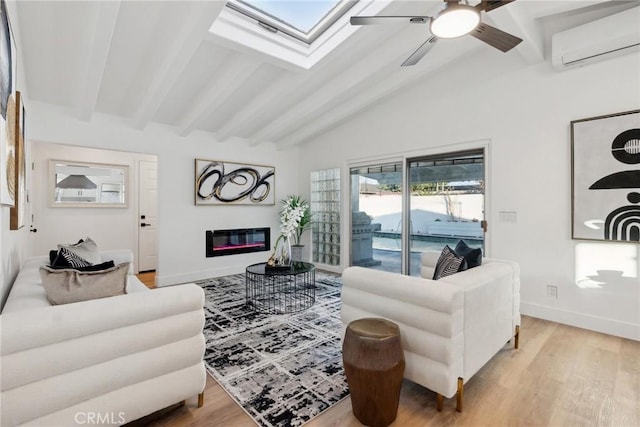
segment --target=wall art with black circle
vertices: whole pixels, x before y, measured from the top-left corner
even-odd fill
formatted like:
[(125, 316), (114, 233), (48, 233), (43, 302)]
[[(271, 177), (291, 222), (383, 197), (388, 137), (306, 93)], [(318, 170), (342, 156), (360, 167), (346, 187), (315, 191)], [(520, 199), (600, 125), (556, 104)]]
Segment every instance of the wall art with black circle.
[(195, 159), (195, 205), (227, 205), (232, 204), (259, 205), (275, 205), (275, 168), (270, 166), (242, 164), (216, 160)]
[(578, 120), (571, 121), (572, 151), (572, 238), (579, 239), (627, 242), (640, 242), (640, 110), (626, 112)]

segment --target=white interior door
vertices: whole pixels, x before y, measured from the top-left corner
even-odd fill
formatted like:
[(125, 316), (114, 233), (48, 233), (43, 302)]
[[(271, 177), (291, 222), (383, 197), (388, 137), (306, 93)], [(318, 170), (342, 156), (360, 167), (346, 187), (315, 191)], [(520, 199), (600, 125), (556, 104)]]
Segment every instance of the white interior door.
[(139, 215), (138, 228), (139, 232), (138, 257), (138, 270), (141, 272), (155, 270), (157, 263), (157, 163), (152, 161), (139, 161)]

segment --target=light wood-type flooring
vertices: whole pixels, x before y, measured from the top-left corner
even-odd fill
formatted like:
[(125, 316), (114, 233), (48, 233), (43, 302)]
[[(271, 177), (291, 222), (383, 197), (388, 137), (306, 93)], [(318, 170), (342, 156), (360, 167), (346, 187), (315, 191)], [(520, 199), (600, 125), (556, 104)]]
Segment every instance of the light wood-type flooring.
[[(437, 413), (435, 393), (408, 381), (403, 383), (397, 419), (391, 426), (523, 426), (608, 426), (631, 427), (640, 426), (640, 342), (633, 341), (529, 317), (523, 316), (520, 337), (520, 349), (515, 351), (509, 343), (464, 386), (464, 412), (455, 412), (455, 398), (445, 399), (444, 410)], [(251, 426), (256, 425), (213, 379), (208, 376), (203, 407), (198, 408), (195, 396), (182, 406), (144, 421), (144, 425), (173, 427), (180, 426)], [(361, 426), (351, 411), (351, 402), (347, 398), (308, 423), (307, 427), (342, 426)]]
[(145, 272), (138, 274), (137, 275), (138, 279), (149, 288), (151, 289), (156, 288), (155, 277), (156, 279), (156, 272), (154, 271), (148, 271), (150, 272)]

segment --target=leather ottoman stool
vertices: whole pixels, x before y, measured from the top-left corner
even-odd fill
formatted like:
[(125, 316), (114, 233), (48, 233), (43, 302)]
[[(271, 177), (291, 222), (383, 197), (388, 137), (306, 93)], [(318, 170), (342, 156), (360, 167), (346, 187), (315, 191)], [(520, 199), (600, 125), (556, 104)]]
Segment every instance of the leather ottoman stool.
[(343, 363), (350, 391), (353, 412), (357, 419), (365, 425), (375, 427), (385, 427), (392, 423), (396, 417), (405, 364), (403, 351), (401, 345), (399, 327), (394, 323), (380, 318), (366, 318), (353, 321), (347, 327), (343, 344)]

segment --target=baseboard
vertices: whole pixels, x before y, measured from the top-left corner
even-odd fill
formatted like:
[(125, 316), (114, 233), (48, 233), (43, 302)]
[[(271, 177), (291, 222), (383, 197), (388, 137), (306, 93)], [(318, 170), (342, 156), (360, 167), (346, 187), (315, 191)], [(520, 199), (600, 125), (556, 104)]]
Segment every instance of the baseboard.
[[(205, 279), (235, 274), (240, 274), (245, 273), (246, 265), (237, 265), (235, 266), (229, 266), (221, 268), (206, 270), (175, 275), (157, 275), (156, 280), (156, 286), (160, 287), (192, 282)], [(317, 269), (328, 271), (339, 274), (343, 271), (340, 266), (331, 266), (323, 264), (315, 264)]]
[(242, 265), (238, 266), (231, 266), (220, 268), (187, 273), (186, 274), (170, 275), (158, 275), (156, 279), (156, 284), (158, 287), (175, 285), (177, 284), (188, 283), (209, 278), (244, 273), (246, 266)]
[(636, 324), (602, 317), (589, 315), (582, 313), (541, 305), (533, 303), (528, 303), (523, 301), (520, 305), (521, 314), (581, 328), (638, 341), (640, 341), (640, 324)]

